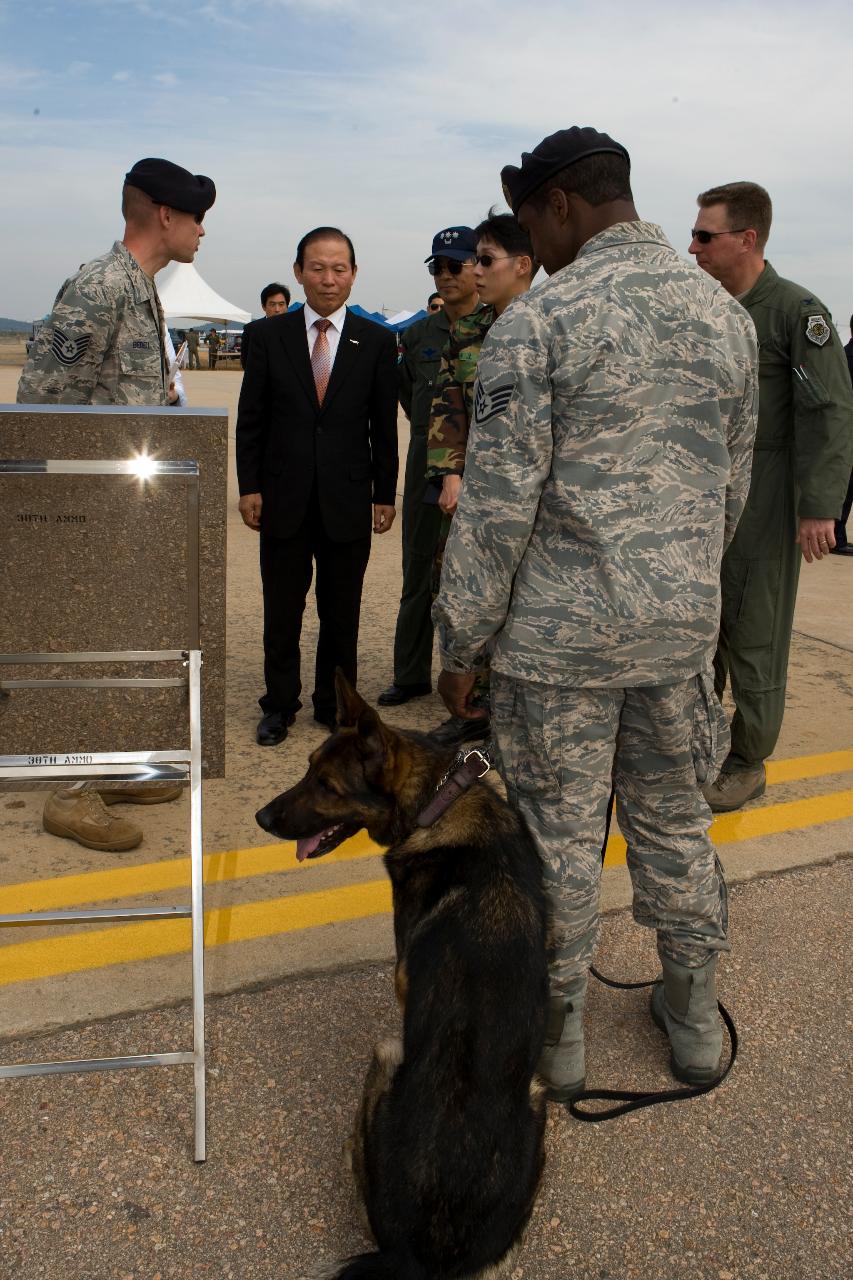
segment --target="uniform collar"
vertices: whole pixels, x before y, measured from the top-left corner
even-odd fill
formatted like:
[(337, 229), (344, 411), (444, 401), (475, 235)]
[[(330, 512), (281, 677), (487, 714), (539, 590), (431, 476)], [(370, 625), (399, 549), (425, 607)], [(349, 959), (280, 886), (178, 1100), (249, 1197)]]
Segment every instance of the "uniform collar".
[(633, 245), (643, 243), (655, 244), (674, 251), (663, 230), (659, 225), (637, 220), (631, 220), (614, 224), (593, 236), (582, 246), (577, 255), (576, 262), (583, 256), (625, 245)]
[(121, 263), (133, 284), (139, 299), (150, 298), (152, 293), (156, 293), (156, 287), (153, 279), (146, 274), (136, 259), (122, 242), (116, 241), (113, 247), (113, 253)]
[(747, 307), (762, 300), (777, 284), (779, 277), (769, 262), (765, 260), (764, 269), (752, 287), (739, 300), (742, 306)]

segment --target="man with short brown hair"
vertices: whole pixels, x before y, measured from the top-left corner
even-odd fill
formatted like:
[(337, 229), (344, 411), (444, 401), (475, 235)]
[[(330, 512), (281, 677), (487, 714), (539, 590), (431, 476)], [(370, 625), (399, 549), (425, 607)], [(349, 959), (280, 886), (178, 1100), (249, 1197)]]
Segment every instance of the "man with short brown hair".
[(789, 651), (801, 556), (809, 563), (829, 553), (835, 545), (835, 522), (844, 502), (853, 443), (853, 399), (843, 349), (827, 308), (805, 288), (779, 277), (763, 256), (773, 214), (769, 194), (756, 183), (737, 182), (709, 189), (698, 197), (699, 210), (689, 249), (700, 265), (746, 308), (756, 327), (761, 355), (759, 413), (749, 494), (738, 528), (721, 564), (722, 604), (720, 635), (715, 661), (715, 688), (720, 696), (728, 676), (735, 705), (730, 753), (717, 780), (703, 789), (712, 811), (733, 811), (766, 791), (765, 761), (775, 748), (783, 719)]
[[(169, 381), (168, 332), (153, 276), (171, 261), (192, 262), (205, 232), (202, 221), (217, 195), (212, 180), (157, 157), (139, 160), (125, 176), (121, 208), (125, 221), (124, 236), (107, 254), (81, 266), (77, 274), (64, 283), (30, 353), (18, 385), (17, 401), (26, 404), (79, 404), (161, 406), (178, 403), (178, 391)], [(124, 802), (150, 805), (179, 797), (180, 787), (164, 787), (154, 783), (136, 783), (107, 790), (88, 784), (75, 784), (52, 791), (44, 805), (44, 829), (98, 851), (124, 851), (136, 847), (143, 839), (142, 828), (105, 807)]]

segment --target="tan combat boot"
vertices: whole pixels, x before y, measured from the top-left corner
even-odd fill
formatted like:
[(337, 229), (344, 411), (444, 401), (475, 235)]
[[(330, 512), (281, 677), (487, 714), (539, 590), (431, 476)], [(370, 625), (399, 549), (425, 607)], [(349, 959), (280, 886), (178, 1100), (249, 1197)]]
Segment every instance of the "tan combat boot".
[(53, 792), (46, 801), (43, 813), (43, 827), (52, 834), (74, 840), (88, 848), (103, 851), (127, 851), (139, 845), (144, 837), (141, 828), (123, 818), (112, 815), (105, 806), (97, 791), (63, 788)]
[(583, 1017), (587, 980), (585, 973), (582, 977), (572, 980), (561, 989), (553, 988), (549, 996), (544, 1046), (537, 1070), (546, 1086), (546, 1097), (551, 1101), (566, 1103), (585, 1089), (585, 1063)]
[(156, 804), (175, 800), (179, 798), (183, 789), (180, 785), (173, 785), (156, 782), (142, 782), (126, 783), (114, 789), (105, 789), (99, 785), (97, 789), (104, 803), (110, 805), (119, 803)]
[(754, 768), (746, 770), (722, 770), (715, 781), (702, 787), (703, 795), (712, 812), (730, 812), (738, 810), (746, 803), (763, 795), (766, 789), (766, 775), (764, 765), (760, 765)]

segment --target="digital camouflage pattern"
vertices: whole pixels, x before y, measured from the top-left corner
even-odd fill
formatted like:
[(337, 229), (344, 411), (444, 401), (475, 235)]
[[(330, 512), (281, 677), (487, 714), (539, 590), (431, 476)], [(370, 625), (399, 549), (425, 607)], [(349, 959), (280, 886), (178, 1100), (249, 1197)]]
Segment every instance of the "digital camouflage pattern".
[(165, 406), (168, 402), (167, 369), (164, 352), (165, 321), (154, 284), (122, 243), (116, 242), (109, 253), (87, 264), (63, 286), (29, 356), (18, 384), (18, 403), (104, 404)]
[(719, 648), (714, 663), (720, 695), (729, 677), (735, 704), (729, 770), (748, 770), (760, 766), (776, 747), (783, 720), (791, 635), (802, 556), (797, 539), (798, 517), (833, 519), (840, 513), (850, 476), (853, 448), (853, 396), (845, 353), (827, 308), (805, 288), (781, 278), (767, 262), (761, 275), (741, 301), (756, 326), (760, 353), (758, 422), (749, 495), (734, 538), (722, 561), (722, 609)]
[(753, 325), (744, 309), (715, 281), (678, 256), (658, 226), (637, 220), (609, 227), (582, 246), (576, 261), (515, 302), (491, 327), (480, 354), (462, 497), (448, 538), (440, 591), (434, 610), (445, 669), (475, 671), (493, 645), (492, 668), (514, 678), (559, 686), (624, 687), (680, 682), (709, 668), (716, 644), (720, 604), (720, 564), (724, 547), (732, 537), (748, 491), (757, 403), (757, 347)]
[(657, 930), (659, 949), (678, 965), (700, 968), (714, 952), (727, 950), (727, 887), (707, 831), (712, 817), (697, 784), (715, 776), (728, 747), (727, 723), (706, 675), (670, 684), (629, 689), (560, 688), (514, 680), (494, 672), (492, 676), (492, 723), (495, 746), (510, 803), (524, 815), (540, 851), (553, 908), (551, 970), (551, 989), (577, 995), (582, 989), (597, 941), (601, 850), (611, 786), (616, 786), (618, 826), (628, 845), (627, 861), (634, 892), (633, 914), (638, 923)]
[(442, 354), (435, 384), (429, 422), (427, 462), (427, 477), (434, 480), (449, 474), (462, 475), (473, 407), (473, 397), (478, 361), (483, 340), (495, 319), (494, 307), (482, 304), (472, 314), (458, 318), (451, 326), (449, 339)]

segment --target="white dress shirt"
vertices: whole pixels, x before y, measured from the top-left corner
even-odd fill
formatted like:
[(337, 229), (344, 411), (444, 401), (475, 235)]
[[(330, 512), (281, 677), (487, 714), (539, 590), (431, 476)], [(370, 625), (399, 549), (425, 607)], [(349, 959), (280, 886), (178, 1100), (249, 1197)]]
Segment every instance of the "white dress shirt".
[(318, 331), (314, 326), (315, 321), (326, 318), (330, 323), (330, 327), (325, 331), (330, 353), (330, 368), (333, 366), (346, 316), (346, 309), (345, 305), (327, 317), (322, 317), (306, 303), (303, 309), (306, 327), (309, 352), (309, 357), (313, 352), (313, 348), (317, 337)]

